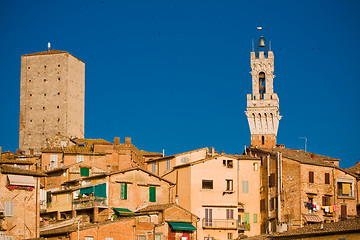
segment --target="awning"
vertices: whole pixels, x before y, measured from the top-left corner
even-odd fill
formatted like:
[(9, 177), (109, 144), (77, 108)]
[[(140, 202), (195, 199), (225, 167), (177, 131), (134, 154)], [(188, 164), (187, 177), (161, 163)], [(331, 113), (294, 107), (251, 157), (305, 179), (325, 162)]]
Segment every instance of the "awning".
[(134, 215), (134, 214), (131, 210), (124, 208), (112, 208), (121, 215)]
[(8, 174), (8, 177), (10, 185), (28, 186), (36, 187), (35, 186), (35, 180), (33, 176), (16, 175)]
[(310, 214), (303, 214), (303, 216), (306, 222), (322, 222), (322, 220), (318, 215)]
[(101, 184), (93, 186), (82, 188), (80, 190), (80, 194), (87, 194), (94, 193), (95, 198), (96, 197), (107, 198), (106, 187), (106, 183), (102, 183), (104, 184)]
[(181, 222), (168, 222), (168, 223), (171, 227), (173, 230), (177, 230), (192, 231), (196, 231), (196, 229), (191, 223)]

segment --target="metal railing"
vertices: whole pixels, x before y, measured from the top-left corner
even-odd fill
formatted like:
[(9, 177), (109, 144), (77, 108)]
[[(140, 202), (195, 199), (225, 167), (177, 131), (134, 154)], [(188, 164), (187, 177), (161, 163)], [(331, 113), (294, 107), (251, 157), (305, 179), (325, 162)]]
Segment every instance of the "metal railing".
[(89, 197), (85, 198), (82, 198), (77, 200), (73, 200), (73, 209), (91, 208), (94, 207), (107, 207), (107, 198), (93, 197)]
[(203, 219), (202, 222), (202, 227), (205, 228), (222, 229), (237, 229), (238, 227), (238, 220), (232, 219), (213, 219), (210, 221), (206, 219)]

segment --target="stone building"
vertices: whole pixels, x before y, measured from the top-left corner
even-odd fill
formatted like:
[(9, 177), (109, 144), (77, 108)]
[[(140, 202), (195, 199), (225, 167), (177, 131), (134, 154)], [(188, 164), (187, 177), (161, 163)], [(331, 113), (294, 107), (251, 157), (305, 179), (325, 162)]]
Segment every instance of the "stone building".
[(40, 52), (21, 56), (20, 108), (19, 141), (19, 149), (23, 151), (27, 154), (40, 153), (41, 149), (47, 147), (47, 140), (57, 135), (63, 135), (70, 138), (84, 138), (84, 115), (85, 93), (85, 63), (65, 51), (53, 50), (48, 51)]
[(39, 237), (40, 229), (40, 212), (38, 200), (40, 188), (40, 183), (39, 178), (43, 178), (45, 175), (37, 172), (7, 165), (3, 163), (0, 167), (0, 239), (11, 239), (16, 240)]
[(279, 99), (276, 93), (274, 93), (273, 83), (274, 75), (274, 56), (273, 52), (269, 50), (265, 38), (261, 37), (255, 51), (251, 52), (251, 56), (252, 94), (247, 94), (247, 111), (245, 112), (248, 120), (251, 134), (251, 146), (272, 147), (276, 146), (276, 138), (278, 130), (279, 122), (281, 118), (279, 114)]

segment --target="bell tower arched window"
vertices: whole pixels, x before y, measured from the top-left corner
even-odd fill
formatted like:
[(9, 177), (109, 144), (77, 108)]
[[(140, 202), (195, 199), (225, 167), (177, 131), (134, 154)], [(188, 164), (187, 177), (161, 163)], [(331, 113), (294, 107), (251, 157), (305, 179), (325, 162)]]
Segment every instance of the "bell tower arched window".
[(260, 72), (259, 75), (259, 87), (260, 99), (264, 99), (265, 89), (266, 91), (265, 86), (265, 74), (264, 72)]

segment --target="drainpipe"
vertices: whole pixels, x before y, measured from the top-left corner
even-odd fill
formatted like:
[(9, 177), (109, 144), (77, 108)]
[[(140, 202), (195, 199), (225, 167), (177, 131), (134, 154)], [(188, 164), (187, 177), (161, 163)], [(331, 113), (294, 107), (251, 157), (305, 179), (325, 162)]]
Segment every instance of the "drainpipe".
[(35, 222), (36, 220), (35, 229), (35, 238), (36, 238), (40, 237), (38, 233), (38, 213), (40, 206), (38, 199), (38, 195), (40, 194), (39, 187), (39, 177), (36, 177), (36, 184), (35, 188), (36, 202), (36, 213)]
[(279, 151), (277, 154), (277, 173), (278, 177), (277, 192), (277, 206), (278, 224), (280, 224), (282, 219), (281, 218), (281, 197), (282, 177), (282, 155)]
[(175, 202), (177, 206), (178, 204), (178, 169), (176, 172), (176, 187)]

